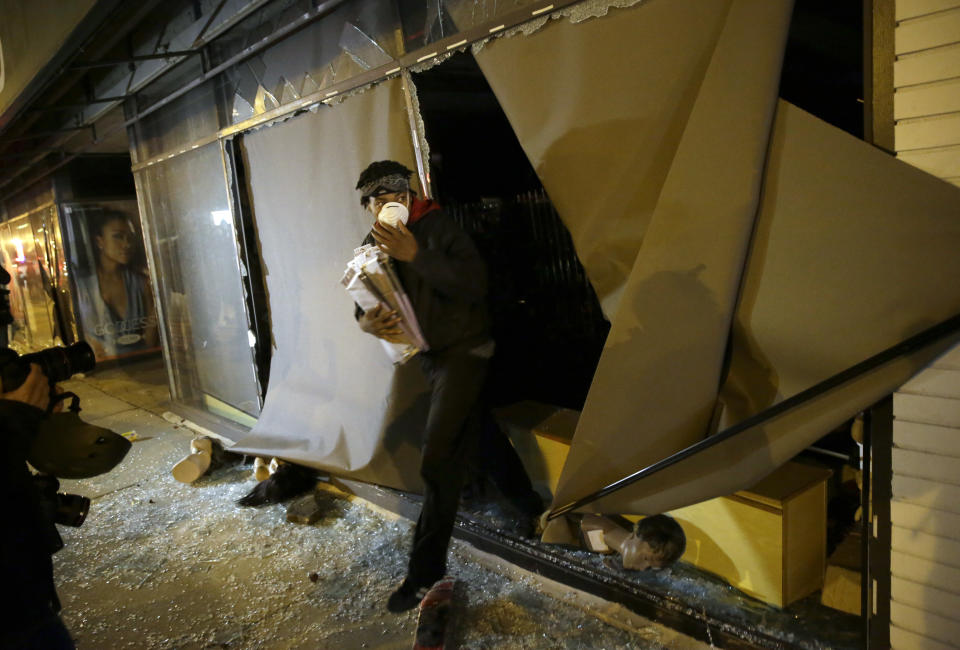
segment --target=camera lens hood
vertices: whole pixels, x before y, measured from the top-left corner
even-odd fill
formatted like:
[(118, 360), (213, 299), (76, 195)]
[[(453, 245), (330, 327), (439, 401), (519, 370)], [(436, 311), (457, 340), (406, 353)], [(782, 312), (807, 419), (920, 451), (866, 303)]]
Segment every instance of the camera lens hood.
[(66, 411), (61, 413), (56, 413), (43, 420), (27, 458), (28, 462), (38, 471), (64, 479), (79, 479), (88, 478), (108, 472), (121, 462), (131, 447), (131, 442), (122, 436), (107, 429), (84, 422), (76, 411)]

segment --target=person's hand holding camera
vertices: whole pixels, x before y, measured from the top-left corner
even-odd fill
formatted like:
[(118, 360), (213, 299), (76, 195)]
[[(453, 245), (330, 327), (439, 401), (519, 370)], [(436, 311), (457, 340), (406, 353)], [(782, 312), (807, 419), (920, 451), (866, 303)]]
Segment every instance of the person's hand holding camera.
[(385, 308), (381, 303), (366, 312), (357, 320), (361, 330), (392, 343), (402, 343), (402, 330), (398, 327), (401, 320), (400, 316), (395, 311)]
[(25, 381), (18, 387), (10, 392), (0, 393), (0, 399), (22, 402), (45, 411), (50, 403), (50, 383), (38, 364), (31, 364), (31, 370)]

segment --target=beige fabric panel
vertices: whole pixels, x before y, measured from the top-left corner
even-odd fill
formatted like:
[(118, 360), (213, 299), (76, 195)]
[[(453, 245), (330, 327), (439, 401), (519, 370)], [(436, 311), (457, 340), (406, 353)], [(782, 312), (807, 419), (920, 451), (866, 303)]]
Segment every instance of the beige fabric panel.
[(564, 19), (552, 21), (533, 35), (498, 39), (488, 44), (475, 56), (530, 160), (572, 236), (579, 257), (608, 317), (614, 314), (619, 293), (630, 272), (658, 198), (730, 4), (730, 0), (648, 0), (628, 9), (611, 9), (609, 15), (574, 25)]
[(939, 180), (781, 101), (766, 174), (765, 191), (741, 301), (734, 326), (734, 347), (730, 371), (721, 393), (726, 406), (724, 423), (734, 423), (804, 389), (960, 311), (960, 188)]
[(704, 439), (714, 410), (728, 336), (759, 199), (762, 170), (776, 101), (781, 60), (791, 13), (791, 3), (766, 0), (735, 0), (731, 7), (664, 184), (643, 243), (627, 283), (592, 384), (555, 495), (555, 506), (571, 501)]
[(395, 370), (377, 340), (359, 331), (353, 316), (354, 305), (339, 282), (346, 263), (369, 229), (372, 219), (361, 207), (354, 187), (361, 170), (373, 160), (392, 158), (416, 169), (400, 81), (392, 80), (335, 105), (244, 136), (243, 142), (268, 292), (275, 345), (266, 400), (258, 424), (234, 449), (253, 454), (279, 457), (354, 478), (406, 489), (419, 489), (419, 438), (429, 400), (418, 363), (414, 362)]
[[(736, 313), (736, 336), (730, 376), (722, 391), (730, 408), (729, 423), (739, 422), (772, 403), (791, 396), (960, 312), (960, 204), (960, 189), (934, 178), (782, 101), (778, 106), (765, 173), (764, 189), (741, 302)], [(589, 511), (646, 513), (663, 512), (746, 488), (864, 408), (885, 397), (957, 341), (956, 337), (870, 373), (765, 424), (737, 435), (585, 508)]]
[(670, 511), (750, 487), (855, 413), (868, 407), (880, 400), (960, 339), (955, 338), (881, 368), (809, 402), (760, 426), (754, 427), (704, 450), (583, 508), (584, 512), (654, 514)]

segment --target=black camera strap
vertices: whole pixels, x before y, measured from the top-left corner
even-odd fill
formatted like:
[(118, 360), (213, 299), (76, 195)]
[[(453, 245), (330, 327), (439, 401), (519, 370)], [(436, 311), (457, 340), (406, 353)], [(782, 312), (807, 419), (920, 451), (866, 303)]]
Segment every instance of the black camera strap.
[(48, 416), (52, 414), (57, 404), (71, 397), (72, 401), (68, 408), (69, 411), (75, 413), (79, 413), (81, 409), (79, 405), (80, 399), (75, 393), (68, 391), (57, 393), (55, 387), (51, 384), (51, 394), (50, 401), (46, 413)]

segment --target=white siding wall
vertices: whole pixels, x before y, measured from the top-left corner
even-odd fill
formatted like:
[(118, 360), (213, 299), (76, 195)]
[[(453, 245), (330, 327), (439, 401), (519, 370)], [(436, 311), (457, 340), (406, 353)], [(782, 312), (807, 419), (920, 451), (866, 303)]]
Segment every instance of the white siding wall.
[(895, 146), (900, 159), (960, 186), (960, 0), (896, 0), (896, 9), (894, 88)]
[[(897, 650), (960, 648), (960, 346), (903, 386), (894, 396), (894, 424), (891, 583), (891, 646)], [(896, 0), (894, 87), (895, 148), (899, 159), (960, 186), (960, 0)]]
[(891, 646), (898, 649), (960, 647), (960, 348), (956, 348), (902, 387), (894, 396), (893, 501), (891, 505), (892, 533), (891, 580)]

